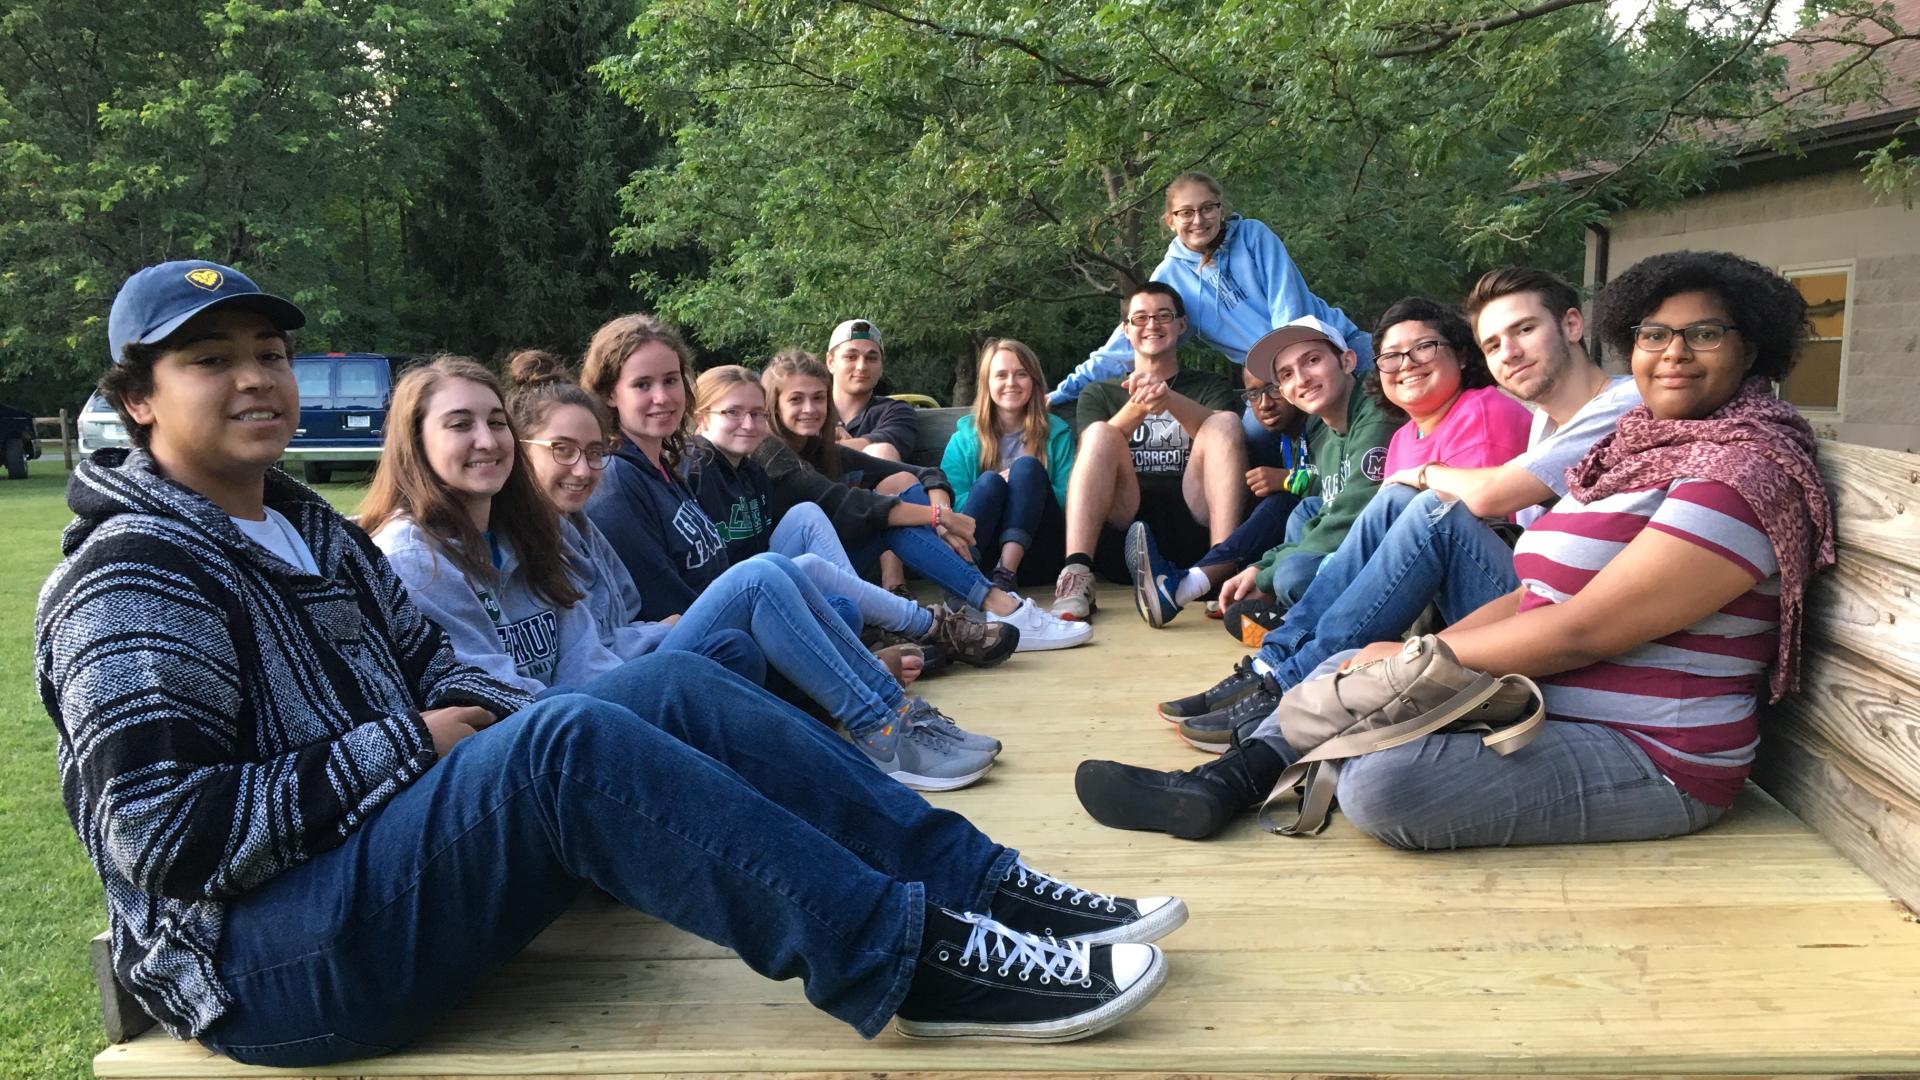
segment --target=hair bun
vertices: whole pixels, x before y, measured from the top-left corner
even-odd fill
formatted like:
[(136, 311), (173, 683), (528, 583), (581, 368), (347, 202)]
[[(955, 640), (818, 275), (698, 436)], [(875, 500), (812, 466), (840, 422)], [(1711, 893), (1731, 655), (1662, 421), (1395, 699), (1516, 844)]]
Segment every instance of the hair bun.
[(577, 378), (567, 363), (555, 353), (539, 349), (523, 349), (510, 356), (506, 365), (508, 379), (515, 387), (532, 388), (554, 383), (575, 384)]

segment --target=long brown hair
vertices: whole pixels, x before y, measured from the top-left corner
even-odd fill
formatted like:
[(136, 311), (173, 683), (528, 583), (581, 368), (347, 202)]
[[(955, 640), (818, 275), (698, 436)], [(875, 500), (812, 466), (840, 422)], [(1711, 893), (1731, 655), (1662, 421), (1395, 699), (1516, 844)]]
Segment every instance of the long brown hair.
[(1181, 186), (1195, 184), (1205, 187), (1221, 205), (1219, 230), (1202, 255), (1201, 266), (1209, 265), (1226, 238), (1227, 217), (1230, 212), (1222, 186), (1218, 180), (1205, 172), (1190, 170), (1179, 174), (1167, 185), (1164, 195), (1163, 220), (1169, 220), (1173, 208), (1174, 190)]
[[(612, 409), (613, 394), (625, 362), (639, 347), (656, 342), (671, 348), (678, 358), (682, 385), (689, 395), (696, 382), (692, 351), (678, 331), (662, 320), (643, 312), (616, 317), (598, 328), (591, 339), (582, 364), (581, 385)], [(677, 430), (663, 441), (660, 465), (670, 473), (675, 472), (693, 428), (691, 407), (683, 409)], [(617, 413), (612, 417), (616, 431), (621, 430)]]
[(607, 405), (581, 386), (575, 373), (563, 359), (554, 353), (537, 349), (522, 349), (512, 354), (506, 362), (506, 376), (510, 387), (505, 404), (515, 426), (521, 432), (535, 432), (542, 429), (555, 409), (565, 406), (576, 406), (587, 409), (594, 417), (603, 438), (612, 430), (613, 424)]
[[(762, 373), (761, 382), (768, 399), (770, 426), (773, 435), (780, 438), (804, 460), (829, 478), (838, 480), (841, 474), (836, 444), (840, 421), (831, 396), (831, 377), (826, 367), (812, 354), (798, 349), (782, 351), (769, 360)], [(829, 391), (824, 405), (825, 415), (821, 432), (818, 436), (801, 436), (787, 427), (779, 411), (779, 400), (786, 383), (797, 377), (817, 378)]]
[(999, 436), (1008, 433), (999, 431), (998, 411), (989, 393), (989, 369), (994, 356), (1004, 350), (1014, 354), (1029, 377), (1032, 389), (1023, 411), (1022, 431), (1024, 448), (1044, 467), (1048, 465), (1047, 445), (1050, 432), (1051, 415), (1047, 407), (1044, 377), (1036, 354), (1030, 347), (1014, 338), (988, 339), (979, 356), (973, 417), (979, 440), (979, 465), (981, 473), (996, 472), (1001, 468)]
[[(492, 564), (488, 542), (427, 461), (423, 436), (427, 410), (436, 391), (450, 380), (466, 380), (486, 387), (505, 402), (500, 381), (491, 371), (469, 357), (443, 354), (405, 373), (394, 387), (388, 413), (382, 456), (362, 506), (360, 524), (371, 533), (397, 518), (407, 516), (427, 534), (429, 541), (472, 581), (496, 582), (500, 576)], [(546, 601), (567, 608), (584, 598), (569, 576), (570, 563), (563, 553), (558, 513), (537, 485), (518, 450), (518, 432), (508, 417), (509, 438), (514, 442), (513, 464), (503, 488), (491, 498), (491, 530), (514, 551), (531, 590)]]

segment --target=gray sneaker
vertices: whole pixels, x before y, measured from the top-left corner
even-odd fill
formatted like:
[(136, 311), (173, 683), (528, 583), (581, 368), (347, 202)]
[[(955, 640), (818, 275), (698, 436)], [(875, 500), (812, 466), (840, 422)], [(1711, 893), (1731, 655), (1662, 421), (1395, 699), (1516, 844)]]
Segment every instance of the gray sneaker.
[(1054, 603), (1051, 610), (1053, 615), (1063, 620), (1084, 622), (1090, 619), (1097, 606), (1093, 592), (1093, 570), (1089, 566), (1077, 563), (1064, 566), (1056, 579)]
[(997, 756), (1002, 748), (1001, 740), (965, 731), (954, 721), (924, 699), (915, 697), (911, 699), (905, 717), (909, 725), (927, 729), (951, 740), (963, 749)]
[(992, 753), (964, 749), (951, 739), (925, 726), (912, 724), (902, 715), (865, 737), (852, 739), (853, 743), (878, 768), (908, 788), (919, 791), (945, 791), (966, 787), (982, 778), (993, 767)]

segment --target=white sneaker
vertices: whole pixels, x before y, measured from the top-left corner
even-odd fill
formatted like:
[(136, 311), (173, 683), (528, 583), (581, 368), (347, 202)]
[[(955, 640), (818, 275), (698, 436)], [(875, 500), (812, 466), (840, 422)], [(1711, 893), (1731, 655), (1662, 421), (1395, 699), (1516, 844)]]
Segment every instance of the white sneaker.
[(1003, 617), (986, 611), (986, 619), (991, 622), (1010, 624), (1019, 630), (1019, 640), (1015, 652), (1042, 651), (1069, 648), (1084, 644), (1091, 639), (1093, 629), (1089, 623), (1067, 621), (1040, 609), (1029, 599), (1023, 599), (1014, 612)]

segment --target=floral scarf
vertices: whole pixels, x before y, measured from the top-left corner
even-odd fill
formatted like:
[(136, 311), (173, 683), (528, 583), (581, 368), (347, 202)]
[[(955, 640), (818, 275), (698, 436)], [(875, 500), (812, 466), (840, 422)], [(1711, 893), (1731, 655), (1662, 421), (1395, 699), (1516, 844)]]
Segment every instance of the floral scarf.
[(1643, 403), (1623, 415), (1615, 432), (1599, 440), (1567, 475), (1570, 495), (1585, 503), (1622, 492), (1656, 488), (1686, 477), (1722, 482), (1743, 496), (1769, 536), (1778, 562), (1782, 588), (1779, 648), (1770, 684), (1773, 702), (1798, 688), (1798, 663), (1806, 585), (1815, 574), (1835, 561), (1831, 504), (1813, 459), (1814, 437), (1811, 427), (1791, 406), (1775, 398), (1767, 378), (1748, 378), (1726, 404), (1703, 420), (1656, 420)]

